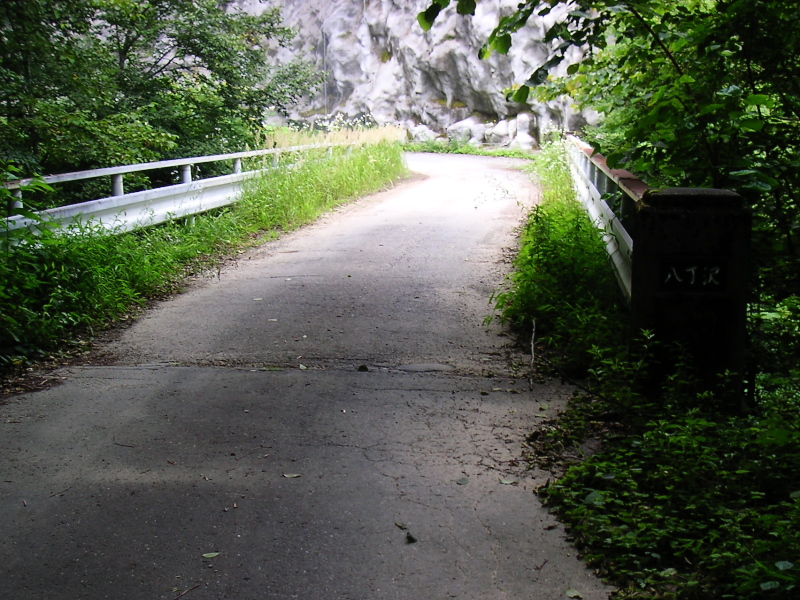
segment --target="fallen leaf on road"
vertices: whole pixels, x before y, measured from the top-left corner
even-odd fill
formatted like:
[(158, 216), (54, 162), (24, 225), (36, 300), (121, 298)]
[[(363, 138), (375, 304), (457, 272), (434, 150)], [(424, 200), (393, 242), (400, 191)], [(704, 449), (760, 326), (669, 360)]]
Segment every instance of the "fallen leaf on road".
[(297, 478), (301, 477), (301, 475), (296, 473), (284, 473), (283, 476), (285, 478)]
[(404, 531), (408, 529), (407, 525), (403, 524), (405, 523), (395, 522), (395, 524), (399, 529), (404, 530)]
[(209, 558), (214, 558), (220, 555), (220, 552), (213, 552), (209, 553), (202, 554), (203, 558), (211, 559)]
[(410, 532), (406, 532), (406, 541), (408, 544), (412, 544), (417, 542), (418, 541), (416, 537), (411, 534)]
[(518, 483), (518, 480), (510, 478), (502, 478), (501, 480), (500, 478), (500, 483), (506, 485), (514, 485)]
[(568, 589), (565, 593), (567, 597), (575, 599), (582, 599), (583, 597), (581, 593), (573, 589)]
[(299, 367), (300, 370), (307, 370), (308, 368), (308, 367), (302, 364), (300, 364)]
[(467, 485), (469, 482), (469, 478), (467, 477), (463, 477), (459, 479), (455, 482), (459, 485)]

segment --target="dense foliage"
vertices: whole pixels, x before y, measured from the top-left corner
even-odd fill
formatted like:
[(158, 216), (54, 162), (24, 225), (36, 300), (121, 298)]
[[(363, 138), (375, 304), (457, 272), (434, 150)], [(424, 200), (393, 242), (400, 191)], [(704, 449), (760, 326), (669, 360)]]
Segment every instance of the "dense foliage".
[[(588, 561), (620, 588), (616, 598), (703, 600), (710, 598), (785, 600), (796, 597), (800, 576), (800, 479), (800, 399), (784, 392), (763, 390), (757, 412), (744, 415), (721, 414), (697, 385), (679, 353), (657, 398), (642, 392), (657, 341), (648, 333), (631, 343), (626, 339), (629, 325), (614, 299), (617, 285), (608, 267), (601, 238), (571, 190), (571, 177), (560, 144), (547, 144), (534, 162), (534, 172), (543, 188), (542, 202), (527, 221), (509, 287), (495, 298), (502, 317), (521, 329), (535, 324), (540, 368), (556, 367), (564, 375), (582, 376), (585, 392), (574, 395), (565, 414), (529, 435), (528, 460), (542, 468), (551, 468), (568, 454), (566, 475), (538, 490), (543, 498), (561, 516)], [(583, 441), (603, 436), (603, 450), (583, 460), (574, 459)]]
[(314, 88), (318, 78), (309, 65), (300, 61), (278, 67), (270, 66), (267, 60), (269, 44), (287, 44), (294, 33), (282, 25), (280, 11), (272, 8), (257, 16), (245, 13), (233, 2), (214, 0), (3, 0), (0, 4), (0, 164), (16, 163), (26, 175), (71, 171), (169, 158), (243, 150), (262, 123), (266, 108), (280, 111)]

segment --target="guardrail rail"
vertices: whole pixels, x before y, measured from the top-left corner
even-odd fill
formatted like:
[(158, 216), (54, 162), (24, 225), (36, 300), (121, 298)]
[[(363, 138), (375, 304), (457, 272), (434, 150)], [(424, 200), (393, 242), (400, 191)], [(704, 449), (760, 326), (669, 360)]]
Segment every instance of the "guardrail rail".
[(628, 171), (608, 168), (605, 157), (594, 152), (593, 148), (575, 136), (568, 135), (567, 140), (567, 147), (570, 160), (570, 165), (579, 198), (598, 229), (605, 232), (604, 239), (607, 251), (620, 287), (627, 302), (630, 303), (632, 295), (632, 271), (633, 249), (636, 226), (636, 203), (641, 201), (645, 193), (650, 187)]
[[(5, 228), (6, 232), (27, 228), (35, 233), (44, 223), (66, 229), (74, 225), (99, 225), (115, 232), (122, 232), (204, 212), (236, 202), (240, 197), (245, 181), (278, 166), (280, 155), (327, 148), (329, 158), (334, 147), (353, 147), (349, 144), (319, 144), (177, 159), (44, 176), (44, 182), (52, 184), (112, 176), (112, 196), (61, 207), (37, 211), (38, 219), (16, 216), (6, 217)], [(181, 183), (132, 193), (124, 193), (124, 174), (164, 168), (179, 168)], [(233, 174), (192, 180), (192, 165), (233, 160)], [(271, 156), (271, 166), (242, 171), (242, 159)], [(34, 180), (27, 178), (4, 183), (16, 197), (15, 207), (22, 207), (21, 188)], [(298, 166), (303, 161), (297, 161), (287, 167)]]

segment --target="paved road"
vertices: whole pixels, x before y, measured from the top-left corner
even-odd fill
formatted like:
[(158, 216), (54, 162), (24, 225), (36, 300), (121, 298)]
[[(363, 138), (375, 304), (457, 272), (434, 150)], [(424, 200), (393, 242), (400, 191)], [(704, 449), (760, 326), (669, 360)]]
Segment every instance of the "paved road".
[(64, 369), (62, 386), (16, 398), (0, 409), (0, 597), (17, 600), (134, 599), (474, 600), (561, 599), (571, 590), (587, 600), (605, 599), (608, 590), (579, 563), (557, 524), (532, 494), (540, 474), (526, 472), (517, 463), (524, 434), (563, 403), (570, 390), (557, 385), (528, 386), (517, 370), (528, 358), (516, 354), (496, 325), (484, 327), (488, 298), (505, 276), (514, 228), (535, 197), (535, 190), (509, 159), (411, 155), (408, 163), (418, 175), (390, 191), (366, 198), (304, 229), (243, 256), (237, 264), (154, 309), (107, 347), (99, 365)]

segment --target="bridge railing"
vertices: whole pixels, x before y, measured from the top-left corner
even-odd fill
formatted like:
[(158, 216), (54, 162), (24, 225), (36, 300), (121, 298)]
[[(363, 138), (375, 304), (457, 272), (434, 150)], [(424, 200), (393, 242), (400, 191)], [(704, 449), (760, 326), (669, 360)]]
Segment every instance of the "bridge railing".
[(597, 227), (603, 232), (607, 251), (620, 287), (627, 302), (630, 303), (632, 294), (632, 273), (633, 247), (636, 234), (636, 204), (641, 201), (645, 193), (650, 187), (628, 171), (608, 168), (605, 157), (594, 152), (593, 148), (575, 136), (567, 136), (567, 147), (570, 159), (570, 165), (579, 198)]
[[(27, 228), (34, 232), (45, 223), (66, 228), (72, 225), (99, 225), (115, 232), (122, 232), (204, 212), (233, 203), (239, 199), (245, 181), (278, 166), (280, 156), (327, 148), (330, 156), (334, 147), (348, 147), (354, 144), (332, 144), (328, 143), (270, 149), (151, 162), (46, 176), (42, 178), (48, 185), (110, 176), (112, 180), (112, 196), (37, 212), (38, 219), (12, 215), (5, 220), (5, 232)], [(124, 175), (137, 172), (174, 167), (179, 170), (181, 183), (125, 194), (124, 189)], [(232, 173), (228, 175), (192, 180), (192, 169), (194, 165), (222, 161), (233, 161)], [(24, 202), (21, 191), (33, 179), (21, 179), (6, 182), (5, 187), (11, 190), (15, 197), (14, 209), (22, 207)], [(269, 167), (262, 163), (252, 170), (243, 170), (243, 160), (269, 156), (273, 158)], [(303, 161), (299, 160), (289, 166), (296, 166)]]
[(688, 348), (695, 358), (698, 373), (710, 381), (725, 370), (742, 376), (746, 333), (747, 269), (752, 216), (741, 196), (731, 191), (699, 188), (653, 189), (627, 171), (609, 168), (604, 157), (576, 137), (567, 138), (571, 168), (579, 198), (603, 235), (609, 257), (624, 295), (630, 306), (634, 332), (645, 330), (655, 332), (660, 340), (679, 343)]

